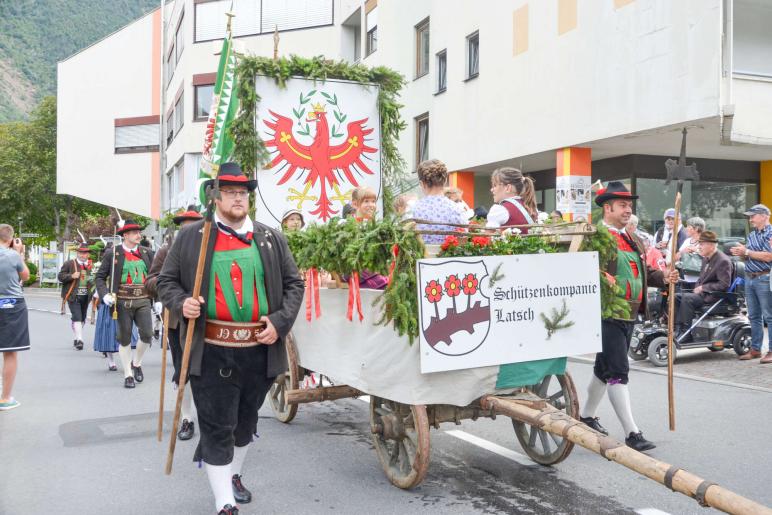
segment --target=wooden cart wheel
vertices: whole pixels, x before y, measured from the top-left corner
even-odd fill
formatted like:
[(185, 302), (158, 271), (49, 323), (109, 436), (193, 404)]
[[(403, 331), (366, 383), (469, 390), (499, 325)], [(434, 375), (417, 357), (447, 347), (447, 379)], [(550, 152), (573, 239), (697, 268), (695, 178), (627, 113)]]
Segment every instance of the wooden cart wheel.
[(269, 401), (276, 419), (284, 423), (288, 423), (292, 421), (297, 414), (298, 404), (290, 404), (286, 402), (286, 392), (289, 390), (294, 390), (298, 389), (299, 381), (299, 369), (298, 365), (297, 352), (291, 332), (285, 339), (285, 344), (288, 362), (288, 371), (277, 376), (269, 392)]
[[(512, 420), (517, 439), (528, 456), (539, 464), (546, 465), (551, 465), (559, 463), (569, 455), (575, 445), (568, 440), (525, 423)], [(565, 371), (565, 375), (548, 375), (538, 384), (528, 387), (533, 393), (546, 400), (553, 406), (570, 416), (579, 419), (579, 403), (574, 383), (569, 373)]]
[(392, 484), (400, 488), (407, 489), (413, 488), (422, 482), (428, 470), (430, 450), (430, 429), (425, 405), (407, 405), (372, 396), (370, 396), (370, 418), (372, 437), (378, 458), (387, 477)]

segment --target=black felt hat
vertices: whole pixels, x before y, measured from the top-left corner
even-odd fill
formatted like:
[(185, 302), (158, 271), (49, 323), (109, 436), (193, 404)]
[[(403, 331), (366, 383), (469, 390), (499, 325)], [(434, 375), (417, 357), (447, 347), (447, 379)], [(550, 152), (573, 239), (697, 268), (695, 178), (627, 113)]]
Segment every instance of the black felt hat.
[[(248, 177), (244, 175), (240, 166), (234, 162), (226, 162), (219, 167), (217, 176), (219, 180), (220, 187), (228, 185), (245, 186), (249, 191), (253, 191), (256, 189), (257, 181), (248, 179)], [(210, 179), (204, 182), (204, 188), (211, 187), (214, 183), (214, 179)]]
[(610, 181), (605, 188), (600, 189), (597, 191), (597, 195), (595, 201), (598, 206), (602, 206), (605, 202), (616, 199), (632, 200), (640, 198), (636, 195), (632, 195), (622, 182), (618, 181)]

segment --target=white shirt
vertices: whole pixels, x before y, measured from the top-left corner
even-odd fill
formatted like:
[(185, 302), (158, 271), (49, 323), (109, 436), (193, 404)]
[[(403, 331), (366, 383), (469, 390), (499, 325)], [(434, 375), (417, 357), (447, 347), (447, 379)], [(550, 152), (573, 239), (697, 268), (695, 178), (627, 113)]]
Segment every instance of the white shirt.
[[(488, 213), (486, 227), (491, 228), (497, 228), (507, 224), (506, 223), (509, 219), (509, 212), (500, 202), (492, 205)], [(521, 197), (518, 196), (514, 196), (504, 200), (513, 199), (519, 201)]]
[[(249, 216), (247, 215), (244, 220), (242, 225), (238, 228), (230, 226), (236, 233), (241, 235), (245, 235), (250, 232), (254, 229), (254, 225)], [(221, 223), (224, 225), (229, 225), (220, 218), (215, 211), (214, 218), (215, 224)], [(226, 232), (219, 228), (219, 225), (217, 225), (219, 231), (224, 233)]]

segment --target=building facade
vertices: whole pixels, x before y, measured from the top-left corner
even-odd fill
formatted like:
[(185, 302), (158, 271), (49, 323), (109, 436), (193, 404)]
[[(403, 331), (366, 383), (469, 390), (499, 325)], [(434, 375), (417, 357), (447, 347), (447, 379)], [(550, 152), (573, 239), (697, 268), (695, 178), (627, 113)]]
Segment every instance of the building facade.
[[(411, 173), (423, 158), (440, 158), (454, 171), (452, 182), (462, 187), (468, 204), (490, 206), (489, 175), (497, 166), (519, 166), (536, 179), (541, 210), (554, 209), (558, 155), (563, 149), (584, 148), (593, 180), (623, 179), (641, 198), (635, 207), (645, 227), (654, 231), (674, 196), (673, 186), (664, 186), (664, 160), (679, 155), (682, 127), (689, 128), (687, 153), (702, 173), (702, 181), (685, 186), (684, 215), (702, 215), (723, 237), (745, 234), (744, 209), (760, 200), (772, 203), (772, 62), (767, 58), (772, 52), (772, 4), (761, 0), (702, 0), (698, 2), (672, 2), (665, 0), (512, 0), (485, 3), (456, 0), (377, 1), (373, 0), (234, 0), (234, 35), (243, 52), (272, 56), (274, 49), (273, 31), (279, 29), (278, 54), (318, 55), (393, 68), (405, 76), (403, 118), (409, 123), (398, 143)], [(146, 182), (142, 203), (124, 192), (115, 205), (155, 217), (194, 199), (198, 164), (228, 0), (177, 0), (126, 28), (59, 64), (60, 133), (105, 131), (115, 138), (111, 147), (86, 160), (73, 138), (60, 143), (60, 192), (78, 195), (76, 172), (91, 176), (106, 168), (120, 175), (129, 167)], [(147, 115), (155, 115), (164, 137), (155, 148), (134, 149), (136, 153), (118, 152), (125, 135), (150, 134)], [(111, 87), (125, 88), (126, 102), (106, 102), (98, 108), (101, 126), (93, 126), (72, 106), (73, 101), (87, 110), (97, 107), (86, 98), (106, 98)], [(150, 94), (152, 80), (158, 80), (158, 107), (154, 112)], [(138, 37), (144, 42), (126, 49), (115, 40)], [(117, 75), (103, 74), (101, 60), (109, 60)], [(144, 72), (134, 72), (126, 64), (137, 61), (145, 64)], [(84, 69), (95, 74), (83, 91)], [(149, 57), (158, 38), (164, 50)], [(132, 53), (111, 60), (114, 51)], [(153, 31), (167, 28), (159, 39)]]

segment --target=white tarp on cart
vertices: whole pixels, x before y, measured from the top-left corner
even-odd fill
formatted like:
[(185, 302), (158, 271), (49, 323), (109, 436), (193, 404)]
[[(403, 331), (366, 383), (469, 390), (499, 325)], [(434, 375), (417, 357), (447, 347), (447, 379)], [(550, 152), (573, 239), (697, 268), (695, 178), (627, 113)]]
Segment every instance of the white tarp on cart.
[(506, 393), (512, 390), (495, 390), (500, 366), (495, 366), (424, 374), (420, 372), (419, 345), (417, 339), (411, 346), (406, 337), (399, 337), (391, 326), (374, 325), (380, 316), (380, 306), (373, 308), (372, 303), (383, 292), (371, 290), (361, 290), (364, 319), (361, 323), (356, 316), (352, 322), (346, 319), (348, 295), (347, 289), (320, 289), (322, 316), (307, 322), (303, 309), (292, 330), (297, 348), (300, 365), (329, 377), (337, 384), (349, 385), (364, 392), (407, 404), (449, 404), (465, 406), (483, 395), (496, 392)]

